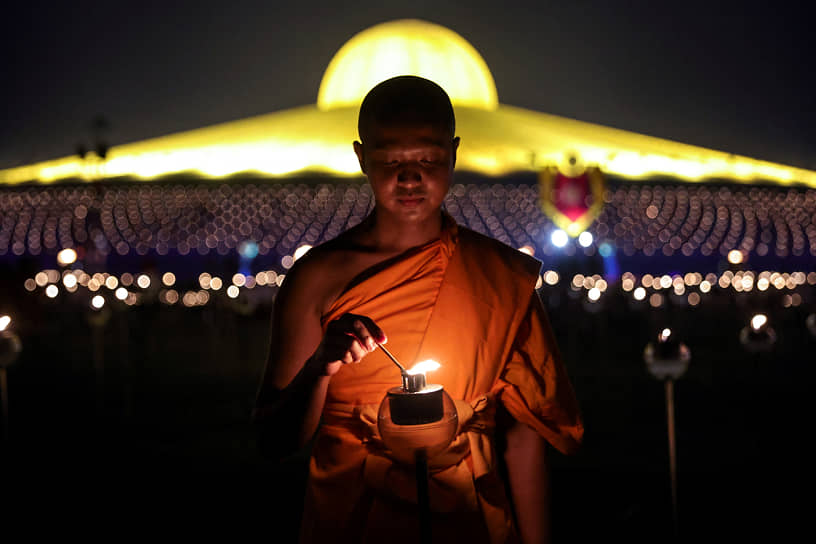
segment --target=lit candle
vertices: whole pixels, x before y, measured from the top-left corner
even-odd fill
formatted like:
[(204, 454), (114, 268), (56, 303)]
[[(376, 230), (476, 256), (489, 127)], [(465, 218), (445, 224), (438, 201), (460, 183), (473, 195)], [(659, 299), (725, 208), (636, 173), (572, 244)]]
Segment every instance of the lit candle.
[(389, 400), (392, 421), (398, 425), (416, 425), (434, 423), (442, 419), (444, 413), (443, 386), (436, 384), (427, 384), (426, 373), (437, 369), (441, 366), (436, 361), (427, 360), (416, 364), (412, 368), (402, 372), (402, 387), (394, 387), (389, 390), (387, 395)]

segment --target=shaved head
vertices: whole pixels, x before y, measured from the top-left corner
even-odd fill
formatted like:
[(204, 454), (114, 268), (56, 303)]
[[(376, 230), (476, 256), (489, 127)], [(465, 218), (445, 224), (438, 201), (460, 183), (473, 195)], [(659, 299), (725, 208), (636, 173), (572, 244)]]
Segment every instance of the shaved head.
[(372, 126), (392, 126), (401, 124), (434, 125), (446, 130), (452, 139), (455, 133), (455, 119), (452, 105), (446, 92), (437, 84), (427, 79), (415, 76), (399, 76), (381, 82), (369, 91), (361, 105), (358, 121), (358, 131), (360, 139), (364, 144)]

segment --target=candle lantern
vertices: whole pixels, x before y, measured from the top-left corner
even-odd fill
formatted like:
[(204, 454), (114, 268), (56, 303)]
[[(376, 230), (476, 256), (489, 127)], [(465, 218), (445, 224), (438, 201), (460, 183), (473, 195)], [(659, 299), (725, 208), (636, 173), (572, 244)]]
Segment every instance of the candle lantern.
[(436, 362), (429, 360), (418, 363), (410, 370), (406, 370), (386, 348), (379, 344), (380, 349), (401, 369), (402, 385), (390, 388), (381, 402), (378, 413), (378, 429), (381, 437), (392, 458), (401, 463), (414, 466), (417, 486), (417, 503), (419, 511), (419, 526), (420, 542), (431, 543), (431, 522), (428, 483), (428, 460), (446, 449), (455, 435), (458, 427), (458, 415), (453, 401), (440, 384), (427, 384), (427, 373), (441, 366)]
[(672, 506), (672, 514), (675, 537), (679, 536), (677, 486), (677, 469), (675, 424), (674, 381), (679, 378), (687, 371), (691, 357), (690, 349), (678, 339), (676, 334), (670, 328), (665, 328), (657, 335), (656, 342), (647, 344), (643, 355), (648, 371), (656, 378), (664, 382), (666, 406)]
[(764, 314), (755, 314), (751, 319), (749, 324), (740, 331), (739, 339), (742, 345), (752, 352), (766, 352), (771, 350), (777, 339), (776, 333), (769, 323), (768, 317)]
[(411, 369), (402, 373), (402, 386), (396, 386), (389, 389), (380, 405), (378, 415), (378, 429), (385, 445), (389, 449), (396, 460), (409, 464), (415, 463), (417, 454), (421, 454), (428, 460), (445, 449), (453, 438), (458, 426), (458, 416), (453, 402), (441, 384), (427, 384), (427, 372), (438, 368), (438, 363), (429, 360), (419, 363)]
[(655, 343), (649, 343), (644, 350), (644, 360), (650, 373), (655, 377), (662, 380), (671, 379), (678, 379), (685, 373), (688, 368), (691, 356), (690, 351), (686, 345), (680, 342), (671, 329), (665, 327), (658, 335)]
[(4, 315), (0, 317), (0, 403), (2, 406), (2, 421), (0, 421), (2, 428), (2, 445), (9, 444), (9, 420), (8, 413), (9, 409), (8, 396), (8, 389), (7, 368), (15, 363), (22, 349), (22, 344), (18, 335), (7, 328), (11, 322), (11, 317)]

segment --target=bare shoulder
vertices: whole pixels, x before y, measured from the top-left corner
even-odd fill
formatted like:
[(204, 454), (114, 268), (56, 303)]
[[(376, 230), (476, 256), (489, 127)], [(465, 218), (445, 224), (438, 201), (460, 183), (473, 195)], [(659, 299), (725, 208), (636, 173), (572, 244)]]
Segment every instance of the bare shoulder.
[(293, 302), (303, 309), (309, 308), (321, 314), (330, 306), (336, 296), (355, 273), (357, 257), (359, 252), (355, 245), (352, 233), (345, 233), (311, 249), (297, 261), (286, 275), (279, 297), (283, 298), (283, 302)]

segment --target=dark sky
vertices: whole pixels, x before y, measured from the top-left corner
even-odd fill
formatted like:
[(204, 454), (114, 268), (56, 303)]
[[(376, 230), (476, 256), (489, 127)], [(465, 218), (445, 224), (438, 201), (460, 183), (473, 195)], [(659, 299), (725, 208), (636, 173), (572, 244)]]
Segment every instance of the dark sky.
[(100, 113), (110, 121), (108, 140), (114, 145), (315, 102), (322, 73), (337, 49), (355, 33), (380, 22), (408, 17), (425, 19), (449, 27), (469, 40), (483, 56), (495, 77), (500, 102), (816, 170), (815, 30), (806, 2), (580, 2), (447, 2), (418, 0), (366, 2), (213, 2), (79, 2), (29, 2), (3, 10), (0, 88), (4, 114), (0, 121), (0, 168), (71, 154), (79, 142), (90, 142), (91, 120)]

